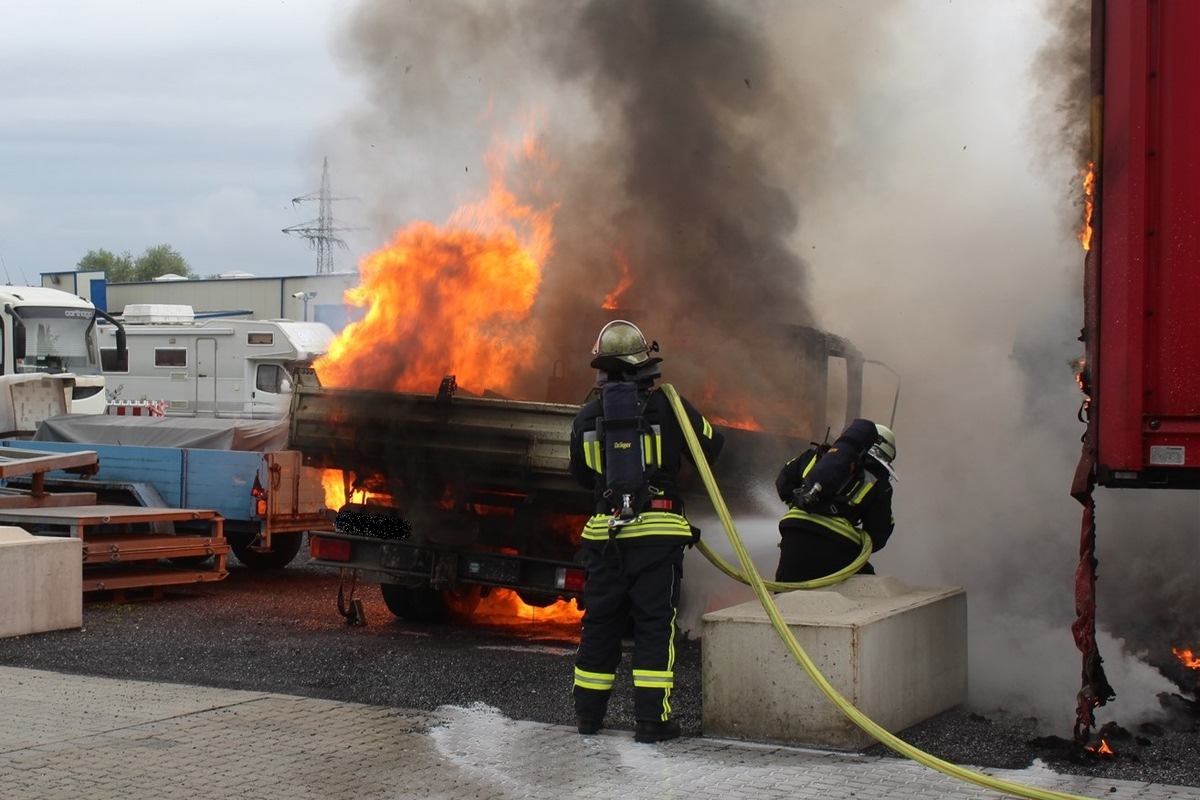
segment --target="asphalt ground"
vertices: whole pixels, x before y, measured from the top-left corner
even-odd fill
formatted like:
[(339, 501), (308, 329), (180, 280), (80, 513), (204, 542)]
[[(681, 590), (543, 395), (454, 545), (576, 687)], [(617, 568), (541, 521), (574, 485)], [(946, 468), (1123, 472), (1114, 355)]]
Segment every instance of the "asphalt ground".
[[(0, 639), (0, 665), (83, 675), (283, 694), (426, 712), (485, 705), (511, 720), (573, 726), (570, 692), (578, 625), (481, 613), (468, 625), (415, 624), (392, 617), (375, 586), (357, 587), (367, 624), (349, 625), (338, 612), (339, 573), (305, 563), (303, 552), (289, 568), (275, 572), (250, 571), (231, 558), (229, 578), (221, 582), (169, 589), (155, 599), (90, 597), (85, 604), (83, 628)], [(1040, 764), (1056, 773), (1200, 788), (1200, 714), (1189, 698), (1179, 698), (1168, 722), (1129, 729), (1112, 726), (1105, 733), (1115, 752), (1111, 757), (1079, 751), (1065, 737), (1070, 731), (1047, 731), (1034, 719), (956, 709), (901, 732), (901, 739), (943, 760), (982, 768), (1021, 769)], [(702, 737), (701, 645), (694, 639), (679, 641), (674, 704), (685, 737)], [(625, 659), (606, 721), (613, 731), (633, 731), (632, 692)], [(864, 754), (899, 758), (878, 745)]]

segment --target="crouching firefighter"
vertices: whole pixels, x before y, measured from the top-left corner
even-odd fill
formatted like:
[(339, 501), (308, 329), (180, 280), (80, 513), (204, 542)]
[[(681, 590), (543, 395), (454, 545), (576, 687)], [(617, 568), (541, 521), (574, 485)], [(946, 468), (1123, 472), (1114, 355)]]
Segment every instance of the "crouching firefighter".
[[(855, 419), (833, 444), (819, 444), (786, 463), (777, 476), (776, 487), (779, 498), (790, 506), (779, 522), (780, 552), (776, 581), (786, 583), (806, 582), (832, 575), (848, 567), (860, 555), (864, 536), (870, 537), (873, 551), (882, 550), (894, 530), (892, 504), (894, 471), (891, 464), (896, 455), (895, 436), (888, 427), (865, 419)], [(875, 574), (871, 564), (867, 563), (858, 571), (863, 574)]]
[[(678, 481), (684, 455), (691, 460), (682, 429), (666, 396), (653, 385), (661, 375), (657, 341), (650, 345), (636, 325), (619, 319), (602, 327), (594, 347), (591, 366), (598, 370), (599, 393), (574, 418), (570, 443), (570, 472), (584, 487), (594, 489), (595, 511), (582, 532), (581, 552), (587, 568), (581, 637), (574, 669), (574, 701), (579, 734), (593, 734), (602, 729), (628, 625), (633, 629), (632, 677), (634, 688), (635, 741), (647, 743), (677, 738), (681, 728), (671, 716), (676, 619), (685, 548), (699, 535), (686, 518)], [(679, 398), (709, 464), (714, 462), (725, 439), (686, 399)]]

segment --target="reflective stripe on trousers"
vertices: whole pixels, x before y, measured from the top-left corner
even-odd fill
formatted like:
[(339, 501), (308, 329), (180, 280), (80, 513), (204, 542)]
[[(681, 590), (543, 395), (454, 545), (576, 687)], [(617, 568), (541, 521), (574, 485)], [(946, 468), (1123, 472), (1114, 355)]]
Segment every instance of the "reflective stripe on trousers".
[(684, 546), (675, 544), (621, 545), (620, 558), (596, 543), (585, 543), (588, 577), (584, 589), (585, 614), (574, 671), (574, 702), (577, 716), (599, 720), (604, 718), (617, 668), (622, 656), (622, 641), (632, 618), (634, 641), (631, 663), (634, 691), (634, 715), (637, 720), (668, 720), (671, 713), (670, 695), (674, 686), (675, 636)]

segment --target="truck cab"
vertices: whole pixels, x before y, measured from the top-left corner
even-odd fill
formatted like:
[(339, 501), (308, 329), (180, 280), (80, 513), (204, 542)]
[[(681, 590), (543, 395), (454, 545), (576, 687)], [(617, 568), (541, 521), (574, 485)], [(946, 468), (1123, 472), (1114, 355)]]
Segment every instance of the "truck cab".
[[(39, 374), (61, 376), (70, 383), (67, 399), (69, 413), (102, 413), (105, 409), (105, 376), (102, 370), (96, 322), (107, 315), (91, 302), (73, 294), (50, 288), (6, 286), (0, 288), (0, 377), (21, 376), (25, 379)], [(124, 340), (117, 324), (111, 324), (113, 358), (119, 360), (124, 354)]]

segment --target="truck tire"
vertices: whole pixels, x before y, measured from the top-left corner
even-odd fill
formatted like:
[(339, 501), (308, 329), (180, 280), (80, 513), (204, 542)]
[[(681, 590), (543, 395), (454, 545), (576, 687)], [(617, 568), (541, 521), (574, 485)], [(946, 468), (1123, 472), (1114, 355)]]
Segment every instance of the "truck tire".
[(251, 570), (275, 570), (284, 568), (293, 561), (299, 552), (303, 542), (304, 535), (300, 533), (295, 534), (275, 535), (272, 539), (272, 551), (262, 552), (251, 548), (252, 537), (229, 539), (230, 548), (241, 563)]
[(479, 586), (461, 586), (452, 590), (436, 590), (426, 586), (409, 586), (398, 584), (379, 584), (385, 605), (398, 618), (416, 622), (463, 622), (472, 616), (481, 602), (481, 590)]
[(397, 584), (380, 584), (380, 589), (385, 604), (391, 613), (401, 619), (417, 622), (441, 622), (445, 615), (445, 609), (437, 592), (426, 586), (408, 586)]
[(465, 585), (449, 590), (443, 590), (439, 593), (448, 621), (466, 621), (472, 617), (480, 605), (482, 598), (482, 591), (480, 585)]

